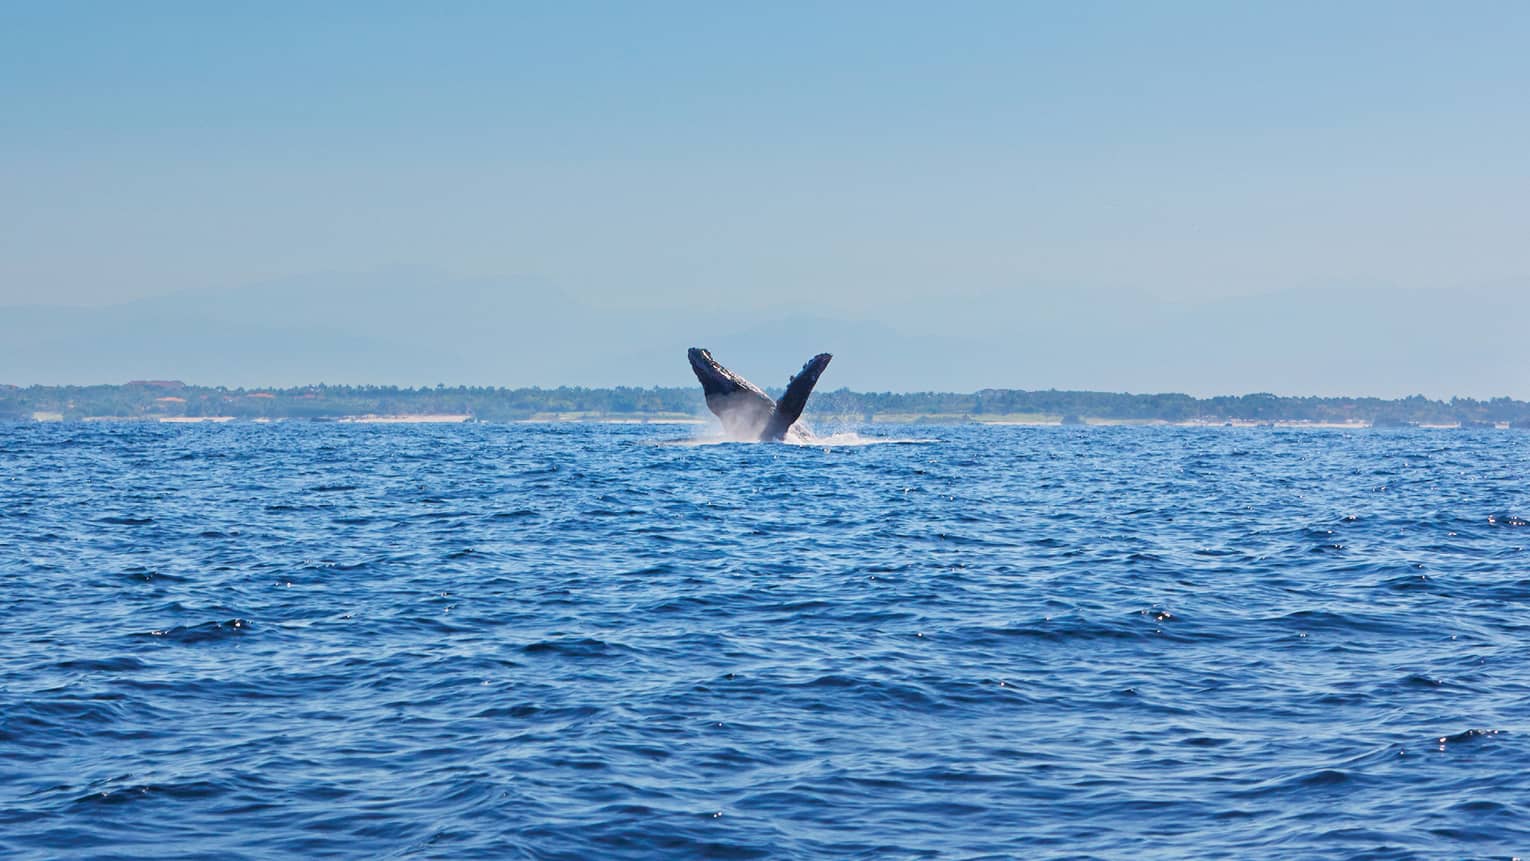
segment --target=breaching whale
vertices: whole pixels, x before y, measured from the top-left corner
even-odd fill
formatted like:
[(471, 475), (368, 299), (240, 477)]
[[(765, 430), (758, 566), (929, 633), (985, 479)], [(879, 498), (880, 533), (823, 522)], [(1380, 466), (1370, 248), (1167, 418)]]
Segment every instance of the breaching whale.
[(790, 381), (780, 401), (774, 401), (761, 389), (719, 364), (706, 349), (693, 347), (687, 352), (690, 364), (704, 391), (707, 406), (719, 419), (729, 437), (735, 439), (758, 439), (762, 441), (783, 441), (800, 416), (819, 377), (833, 357), (826, 352), (811, 358)]

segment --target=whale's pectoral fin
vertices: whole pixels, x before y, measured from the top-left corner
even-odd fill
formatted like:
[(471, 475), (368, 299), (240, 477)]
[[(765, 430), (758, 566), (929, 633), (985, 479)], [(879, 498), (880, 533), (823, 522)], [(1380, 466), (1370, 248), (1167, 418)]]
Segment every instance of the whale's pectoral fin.
[(779, 441), (783, 439), (788, 429), (798, 420), (806, 405), (808, 399), (820, 376), (832, 358), (831, 354), (823, 353), (815, 356), (806, 363), (798, 374), (792, 377), (784, 394), (776, 404), (760, 438), (765, 441)]

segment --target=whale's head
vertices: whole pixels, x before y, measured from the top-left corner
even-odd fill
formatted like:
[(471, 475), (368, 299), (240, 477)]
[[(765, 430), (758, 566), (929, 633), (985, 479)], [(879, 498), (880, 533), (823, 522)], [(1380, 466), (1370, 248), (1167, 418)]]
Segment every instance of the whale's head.
[(714, 381), (721, 386), (727, 379), (728, 373), (711, 355), (708, 349), (693, 347), (688, 350), (688, 358), (695, 374), (705, 389), (710, 389), (709, 381)]
[(688, 357), (693, 370), (704, 391), (708, 407), (720, 420), (728, 437), (735, 439), (757, 439), (774, 411), (775, 402), (756, 386), (719, 364), (706, 349), (694, 347), (688, 350)]

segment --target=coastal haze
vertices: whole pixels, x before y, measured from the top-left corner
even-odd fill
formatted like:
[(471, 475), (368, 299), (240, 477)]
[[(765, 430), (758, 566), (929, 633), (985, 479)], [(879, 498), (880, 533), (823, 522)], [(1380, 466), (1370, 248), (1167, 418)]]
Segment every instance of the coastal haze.
[(203, 385), (288, 387), (325, 382), (495, 386), (675, 386), (693, 384), (683, 350), (702, 337), (766, 385), (781, 386), (796, 362), (829, 346), (837, 352), (829, 387), (868, 391), (969, 391), (997, 388), (1187, 393), (1198, 397), (1255, 392), (1324, 396), (1530, 398), (1521, 334), (1530, 330), (1530, 302), (1505, 301), (1502, 289), (1292, 291), (1252, 296), (1170, 301), (1136, 291), (1032, 291), (986, 297), (940, 297), (885, 305), (854, 316), (807, 304), (744, 311), (711, 305), (603, 308), (530, 282), (461, 278), (429, 267), (394, 267), (375, 271), (307, 276), (228, 290), (191, 291), (102, 307), (32, 306), (0, 309), (0, 382), (18, 385), (172, 379)]

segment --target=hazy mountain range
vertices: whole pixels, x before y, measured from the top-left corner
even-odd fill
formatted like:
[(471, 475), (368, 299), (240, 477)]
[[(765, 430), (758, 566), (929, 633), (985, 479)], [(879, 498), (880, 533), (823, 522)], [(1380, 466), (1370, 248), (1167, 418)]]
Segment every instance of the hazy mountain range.
[(972, 391), (984, 387), (1215, 394), (1267, 391), (1287, 395), (1530, 397), (1522, 333), (1530, 330), (1530, 308), (1505, 287), (1427, 291), (1296, 291), (1197, 303), (1169, 303), (1130, 291), (1034, 290), (994, 297), (863, 308), (852, 317), (803, 306), (741, 311), (710, 307), (592, 307), (534, 284), (453, 278), (428, 268), (401, 267), (366, 273), (318, 275), (234, 289), (188, 292), (97, 308), (34, 306), (0, 308), (0, 384), (80, 384), (163, 378), (208, 385), (281, 386), (323, 382), (519, 386), (685, 385), (693, 382), (683, 353), (689, 345), (709, 346), (723, 362), (761, 385), (780, 386), (813, 353), (827, 349), (837, 355), (821, 386), (869, 391)]

